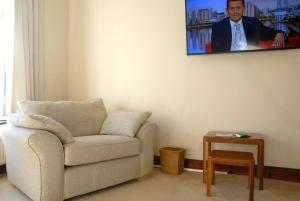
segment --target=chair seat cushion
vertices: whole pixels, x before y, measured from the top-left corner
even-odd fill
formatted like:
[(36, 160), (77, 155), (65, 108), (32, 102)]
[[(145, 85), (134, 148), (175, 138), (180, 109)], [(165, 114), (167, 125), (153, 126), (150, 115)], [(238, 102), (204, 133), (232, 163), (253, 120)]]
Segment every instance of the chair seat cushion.
[(140, 142), (137, 138), (133, 138), (125, 136), (109, 135), (93, 135), (87, 136), (74, 137), (75, 141), (74, 143), (64, 145), (65, 157), (65, 166), (73, 166), (104, 161), (109, 160), (126, 157), (137, 155), (140, 153)]

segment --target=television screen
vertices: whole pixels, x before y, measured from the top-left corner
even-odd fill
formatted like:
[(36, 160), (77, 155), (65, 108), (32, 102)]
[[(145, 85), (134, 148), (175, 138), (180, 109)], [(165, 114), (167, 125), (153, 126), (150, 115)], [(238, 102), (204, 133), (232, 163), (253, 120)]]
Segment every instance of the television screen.
[(187, 50), (187, 55), (228, 52), (237, 52), (261, 50), (288, 49), (300, 47), (300, 0), (186, 0), (186, 28)]

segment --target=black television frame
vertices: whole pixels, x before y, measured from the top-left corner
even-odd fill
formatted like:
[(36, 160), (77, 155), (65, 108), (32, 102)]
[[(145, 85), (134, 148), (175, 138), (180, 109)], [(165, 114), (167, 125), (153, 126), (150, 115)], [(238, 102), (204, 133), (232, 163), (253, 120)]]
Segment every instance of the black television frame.
[[(265, 48), (250, 50), (231, 51), (213, 52), (194, 53), (190, 53), (189, 50), (188, 34), (187, 31), (188, 31), (187, 24), (187, 1), (189, 0), (185, 0), (185, 26), (186, 44), (186, 50), (187, 56), (204, 55), (225, 54), (223, 53), (242, 53), (253, 52), (270, 51), (290, 50), (300, 49), (300, 40), (298, 45), (294, 47), (276, 48)], [(300, 32), (299, 34), (299, 39), (300, 37)], [(300, 0), (299, 1), (299, 6), (300, 4)], [(300, 12), (299, 15), (300, 17)], [(198, 0), (200, 1), (202, 0)]]

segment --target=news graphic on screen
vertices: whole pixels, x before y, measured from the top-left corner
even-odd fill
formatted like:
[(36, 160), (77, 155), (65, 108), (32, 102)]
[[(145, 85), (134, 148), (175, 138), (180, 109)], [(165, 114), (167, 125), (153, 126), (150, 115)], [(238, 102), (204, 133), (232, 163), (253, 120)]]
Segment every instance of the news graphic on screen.
[(262, 50), (268, 50), (289, 49), (300, 48), (300, 0), (186, 0), (186, 29), (187, 51), (187, 55), (214, 53), (251, 51)]

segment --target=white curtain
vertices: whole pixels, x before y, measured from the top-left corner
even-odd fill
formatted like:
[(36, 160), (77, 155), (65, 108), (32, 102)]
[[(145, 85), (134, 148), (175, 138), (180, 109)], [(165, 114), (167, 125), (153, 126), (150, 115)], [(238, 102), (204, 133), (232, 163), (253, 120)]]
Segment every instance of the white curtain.
[(41, 12), (43, 8), (42, 4), (42, 0), (15, 0), (15, 25), (14, 60), (12, 87), (13, 91), (12, 96), (12, 110), (15, 111), (16, 109), (16, 102), (23, 99), (34, 100), (43, 100), (43, 59), (42, 32), (41, 21), (42, 17)]
[(7, 114), (11, 110), (12, 94), (12, 87), (11, 83), (12, 77), (13, 58), (14, 36), (14, 0), (0, 0), (0, 116)]

